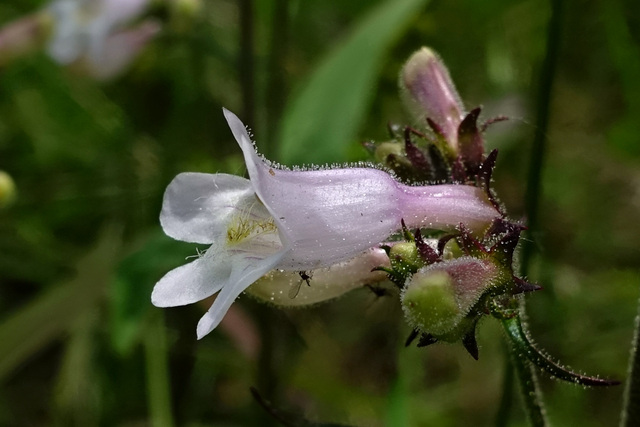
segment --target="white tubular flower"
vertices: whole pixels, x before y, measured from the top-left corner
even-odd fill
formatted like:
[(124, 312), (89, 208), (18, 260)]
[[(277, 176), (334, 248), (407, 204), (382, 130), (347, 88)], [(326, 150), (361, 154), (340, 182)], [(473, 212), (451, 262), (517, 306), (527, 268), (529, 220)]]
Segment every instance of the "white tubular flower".
[(402, 218), (408, 226), (450, 230), (462, 223), (472, 229), (483, 230), (498, 214), (481, 190), (472, 186), (444, 185), (413, 187), (401, 184), (387, 173), (378, 169), (359, 167), (302, 171), (282, 170), (258, 156), (243, 123), (231, 112), (224, 110), (225, 117), (243, 152), (250, 180), (225, 174), (182, 173), (169, 184), (165, 194), (160, 219), (165, 233), (176, 240), (212, 244), (206, 253), (195, 261), (171, 271), (156, 284), (151, 301), (157, 306), (175, 306), (193, 303), (220, 291), (212, 307), (198, 323), (197, 334), (200, 339), (216, 327), (234, 300), (250, 285), (272, 269), (295, 271), (314, 270), (346, 261), (383, 242), (399, 229)]
[(50, 4), (47, 10), (53, 18), (53, 31), (46, 50), (54, 60), (62, 65), (80, 64), (87, 73), (97, 78), (109, 78), (121, 71), (131, 62), (139, 51), (159, 30), (159, 24), (152, 21), (145, 21), (135, 28), (123, 30), (124, 26), (139, 17), (144, 11), (151, 0), (57, 0)]

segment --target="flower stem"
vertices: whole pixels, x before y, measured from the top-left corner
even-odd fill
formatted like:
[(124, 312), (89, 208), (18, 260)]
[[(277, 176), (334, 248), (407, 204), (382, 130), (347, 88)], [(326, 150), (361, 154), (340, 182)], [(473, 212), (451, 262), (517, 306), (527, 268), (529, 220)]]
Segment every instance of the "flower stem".
[(239, 68), (240, 82), (242, 89), (242, 116), (245, 122), (251, 127), (255, 129), (256, 125), (255, 116), (255, 69), (254, 46), (254, 6), (252, 0), (239, 0), (240, 20), (240, 37)]
[(268, 135), (266, 139), (267, 144), (261, 143), (261, 152), (269, 159), (275, 152), (277, 147), (274, 147), (277, 128), (275, 124), (280, 122), (280, 118), (285, 105), (288, 91), (288, 82), (286, 68), (286, 62), (290, 39), (290, 28), (289, 9), (290, 5), (288, 0), (275, 0), (273, 4), (270, 49), (267, 66), (268, 82), (266, 89), (266, 101), (262, 104), (265, 108), (265, 124)]
[(171, 391), (169, 377), (168, 356), (168, 352), (166, 336), (166, 329), (164, 325), (164, 316), (160, 313), (153, 313), (148, 326), (144, 341), (145, 360), (147, 379), (147, 393), (151, 424), (153, 427), (172, 427), (174, 424), (172, 412)]
[(510, 348), (511, 359), (518, 381), (520, 393), (523, 405), (531, 427), (543, 427), (547, 425), (541, 394), (539, 388), (537, 377), (533, 367), (529, 361), (522, 357), (512, 344)]
[(635, 321), (634, 336), (632, 344), (631, 356), (629, 363), (629, 373), (624, 395), (624, 402), (620, 427), (628, 427), (640, 425), (640, 300), (639, 302), (638, 315)]
[(529, 263), (534, 247), (532, 237), (537, 233), (538, 223), (539, 203), (542, 185), (541, 181), (546, 149), (546, 143), (550, 111), (550, 106), (554, 77), (556, 73), (563, 12), (563, 0), (551, 0), (552, 12), (548, 26), (546, 53), (540, 72), (540, 80), (536, 113), (536, 122), (534, 139), (532, 143), (525, 201), (529, 239), (524, 239), (521, 257), (521, 275), (526, 276), (528, 272)]
[[(512, 403), (514, 374), (514, 367), (509, 356), (504, 358), (504, 370), (502, 386), (502, 394), (499, 407), (496, 415), (495, 422), (495, 427), (507, 427)], [(505, 348), (505, 353), (509, 353), (509, 348)]]
[[(533, 237), (537, 234), (538, 224), (538, 209), (541, 191), (541, 181), (546, 148), (546, 138), (549, 120), (550, 105), (554, 76), (556, 72), (563, 14), (563, 0), (551, 0), (552, 11), (548, 27), (545, 58), (540, 71), (540, 80), (536, 116), (536, 130), (531, 149), (531, 155), (525, 200), (528, 230), (528, 238), (523, 240), (520, 262), (521, 275), (526, 276), (529, 270), (530, 260), (534, 250)], [(542, 405), (542, 400), (531, 364), (526, 360), (513, 353), (513, 345), (510, 344), (512, 360), (519, 383), (522, 397), (530, 424), (534, 426), (545, 425), (544, 413)], [(503, 401), (511, 397), (504, 391), (500, 408), (506, 417), (509, 411), (503, 411), (503, 407), (509, 403)], [(524, 303), (520, 309), (520, 314), (524, 317)], [(508, 424), (506, 420), (499, 420), (504, 425)], [(512, 388), (507, 385), (505, 379), (504, 386), (508, 389)]]

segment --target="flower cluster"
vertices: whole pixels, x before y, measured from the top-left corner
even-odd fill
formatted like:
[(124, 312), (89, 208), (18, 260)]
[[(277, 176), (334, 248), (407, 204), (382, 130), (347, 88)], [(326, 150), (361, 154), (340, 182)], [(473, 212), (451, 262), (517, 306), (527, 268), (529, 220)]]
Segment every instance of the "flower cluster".
[(169, 272), (155, 286), (151, 301), (159, 307), (188, 304), (219, 293), (197, 328), (198, 339), (215, 329), (235, 299), (245, 290), (258, 298), (282, 306), (305, 305), (327, 300), (359, 287), (388, 280), (397, 286), (405, 317), (412, 330), (406, 345), (417, 339), (419, 348), (441, 341), (462, 343), (471, 356), (477, 359), (476, 326), (483, 315), (500, 319), (514, 348), (535, 365), (561, 379), (585, 385), (610, 385), (614, 382), (579, 375), (558, 366), (532, 345), (519, 320), (518, 299), (521, 294), (542, 289), (515, 274), (513, 264), (520, 236), (525, 227), (508, 219), (490, 186), (498, 150), (485, 154), (483, 132), (491, 123), (505, 119), (501, 116), (479, 125), (480, 107), (466, 112), (444, 65), (434, 52), (424, 47), (408, 60), (400, 75), (401, 94), (418, 122), (415, 127), (391, 127), (392, 141), (364, 144), (385, 169), (362, 165), (338, 168), (299, 170), (280, 168), (258, 155), (243, 123), (232, 113), (224, 109), (225, 117), (243, 153), (250, 179), (224, 174), (180, 173), (166, 189), (161, 216), (162, 229), (172, 238), (212, 246), (195, 261)]
[[(158, 282), (151, 296), (156, 306), (172, 306), (192, 303), (220, 292), (211, 308), (201, 320), (197, 329), (200, 338), (216, 327), (236, 297), (265, 274), (274, 269), (299, 272), (328, 268), (348, 268), (340, 264), (357, 258), (370, 263), (362, 255), (389, 239), (399, 229), (402, 219), (413, 227), (452, 231), (461, 223), (481, 234), (498, 214), (482, 190), (472, 186), (456, 185), (409, 186), (398, 181), (387, 172), (371, 167), (349, 167), (333, 169), (289, 170), (278, 167), (258, 155), (244, 125), (233, 113), (224, 110), (225, 117), (243, 153), (250, 179), (224, 174), (182, 173), (169, 184), (165, 194), (161, 216), (161, 223), (166, 233), (173, 238), (190, 242), (211, 244), (210, 248), (197, 260), (170, 272)], [(313, 300), (326, 299), (316, 295)], [(329, 294), (336, 294), (330, 287)]]

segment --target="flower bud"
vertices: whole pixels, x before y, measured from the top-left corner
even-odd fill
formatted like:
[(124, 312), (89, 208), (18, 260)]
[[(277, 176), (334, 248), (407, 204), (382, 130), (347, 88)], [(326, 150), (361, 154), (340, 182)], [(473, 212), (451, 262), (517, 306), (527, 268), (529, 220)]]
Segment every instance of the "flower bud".
[(444, 271), (432, 271), (427, 273), (423, 272), (415, 273), (407, 282), (406, 289), (402, 296), (402, 306), (408, 321), (412, 326), (422, 331), (437, 335), (443, 334), (454, 328), (463, 315), (457, 301), (453, 282), (450, 276)]
[(384, 164), (386, 163), (389, 156), (391, 155), (399, 157), (403, 157), (406, 155), (404, 151), (404, 144), (397, 142), (383, 142), (376, 146), (374, 155), (377, 162)]
[[(502, 271), (490, 260), (486, 259), (482, 260), (470, 257), (463, 257), (452, 260), (430, 265), (421, 269), (407, 280), (402, 298), (402, 304), (405, 315), (411, 326), (440, 338), (446, 335), (446, 341), (454, 340), (461, 337), (452, 337), (448, 336), (463, 320), (484, 293), (489, 289), (502, 283)], [(456, 330), (466, 330), (466, 328), (459, 328)]]
[(422, 122), (427, 118), (431, 119), (440, 129), (453, 158), (457, 157), (458, 149), (458, 128), (463, 116), (463, 107), (447, 69), (436, 53), (429, 49), (424, 47), (411, 56), (402, 69), (400, 76), (400, 82), (401, 94), (409, 110), (415, 115), (416, 119)]
[(389, 255), (391, 266), (394, 270), (406, 275), (416, 271), (426, 263), (421, 259), (417, 248), (415, 242), (401, 242), (393, 245), (390, 250)]
[(0, 208), (5, 207), (12, 203), (15, 198), (16, 194), (15, 185), (13, 180), (10, 175), (5, 172), (0, 170)]

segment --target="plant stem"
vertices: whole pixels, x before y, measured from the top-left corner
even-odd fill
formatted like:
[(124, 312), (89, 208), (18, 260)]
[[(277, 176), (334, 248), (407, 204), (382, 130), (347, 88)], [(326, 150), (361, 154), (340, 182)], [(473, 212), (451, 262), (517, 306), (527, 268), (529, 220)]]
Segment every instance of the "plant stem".
[(239, 0), (240, 20), (240, 33), (239, 71), (240, 81), (242, 92), (242, 113), (243, 121), (249, 126), (255, 128), (256, 124), (255, 115), (255, 80), (254, 35), (254, 13), (252, 0)]
[(277, 151), (277, 147), (274, 147), (277, 128), (276, 123), (280, 122), (281, 115), (284, 108), (288, 90), (286, 66), (286, 60), (289, 44), (289, 0), (275, 0), (273, 5), (272, 26), (271, 30), (270, 51), (268, 59), (267, 69), (268, 81), (266, 89), (266, 98), (265, 107), (267, 133), (267, 151), (265, 151), (265, 147), (261, 146), (261, 150), (267, 158), (272, 158), (269, 156)]
[[(538, 215), (540, 195), (542, 190), (542, 185), (541, 181), (546, 149), (546, 138), (549, 120), (553, 82), (556, 72), (563, 14), (563, 0), (551, 0), (552, 11), (548, 27), (546, 49), (546, 54), (540, 72), (540, 80), (536, 113), (536, 123), (534, 139), (532, 144), (525, 200), (528, 230), (527, 238), (523, 240), (520, 262), (521, 275), (526, 276), (529, 270), (530, 262), (534, 247), (533, 242), (538, 230)], [(542, 405), (542, 401), (533, 369), (529, 362), (513, 354), (513, 347), (510, 347), (512, 352), (511, 358), (518, 379), (523, 400), (531, 424), (536, 426), (545, 424)], [(513, 387), (508, 383), (509, 377), (505, 371), (504, 389), (496, 423), (499, 427), (507, 424), (509, 412), (506, 408), (510, 403), (511, 398), (508, 392)], [(520, 308), (521, 316), (525, 316), (523, 303)]]
[(147, 379), (147, 395), (150, 415), (151, 425), (155, 427), (172, 427), (174, 424), (172, 412), (170, 384), (169, 379), (167, 350), (166, 333), (164, 325), (164, 316), (160, 313), (153, 313), (150, 320), (145, 336), (144, 343), (145, 359)]
[(542, 399), (535, 370), (529, 361), (516, 351), (515, 346), (510, 346), (511, 359), (518, 381), (521, 398), (530, 426), (535, 427), (543, 427), (547, 425)]
[(532, 254), (534, 249), (533, 238), (537, 233), (540, 195), (542, 191), (542, 184), (541, 180), (545, 157), (547, 135), (550, 111), (550, 106), (554, 77), (556, 73), (562, 21), (563, 17), (563, 0), (551, 0), (552, 12), (548, 26), (546, 53), (540, 72), (540, 80), (536, 113), (536, 122), (534, 139), (532, 144), (525, 200), (528, 230), (528, 239), (524, 239), (521, 256), (521, 275), (527, 275)]
[(629, 373), (624, 395), (624, 402), (620, 427), (630, 427), (640, 425), (640, 335), (640, 302), (639, 300), (638, 314), (635, 321), (635, 327), (630, 360), (629, 363)]
[[(502, 387), (502, 394), (499, 407), (496, 415), (495, 422), (496, 427), (507, 427), (512, 403), (514, 372), (514, 368), (510, 357), (505, 357)], [(505, 354), (509, 353), (510, 349), (505, 347)]]

